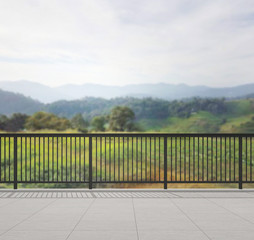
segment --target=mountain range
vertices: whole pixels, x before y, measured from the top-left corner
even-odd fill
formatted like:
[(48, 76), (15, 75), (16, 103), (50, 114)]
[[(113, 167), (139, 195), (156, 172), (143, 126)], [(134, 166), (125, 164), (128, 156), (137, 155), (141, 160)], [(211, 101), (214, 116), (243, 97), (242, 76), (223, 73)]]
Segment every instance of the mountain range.
[(184, 84), (169, 84), (165, 83), (151, 84), (136, 84), (121, 86), (112, 86), (87, 83), (81, 85), (69, 84), (56, 87), (50, 87), (46, 85), (25, 80), (18, 81), (0, 81), (0, 89), (7, 91), (22, 94), (25, 96), (30, 97), (43, 103), (51, 103), (60, 100), (75, 100), (87, 97), (99, 97), (109, 99), (117, 97), (131, 97), (140, 98), (147, 97), (160, 98), (166, 100), (185, 99), (183, 98), (200, 97), (217, 98), (221, 97), (230, 98), (235, 98), (254, 93), (254, 84), (246, 84), (233, 87), (215, 88), (204, 86), (191, 86)]

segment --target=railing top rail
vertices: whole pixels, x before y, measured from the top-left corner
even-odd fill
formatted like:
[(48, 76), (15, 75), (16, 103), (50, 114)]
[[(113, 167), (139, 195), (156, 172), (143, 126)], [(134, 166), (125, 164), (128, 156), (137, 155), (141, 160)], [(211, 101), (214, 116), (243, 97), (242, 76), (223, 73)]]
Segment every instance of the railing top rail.
[(254, 137), (254, 133), (142, 133), (137, 132), (133, 133), (0, 133), (0, 137)]

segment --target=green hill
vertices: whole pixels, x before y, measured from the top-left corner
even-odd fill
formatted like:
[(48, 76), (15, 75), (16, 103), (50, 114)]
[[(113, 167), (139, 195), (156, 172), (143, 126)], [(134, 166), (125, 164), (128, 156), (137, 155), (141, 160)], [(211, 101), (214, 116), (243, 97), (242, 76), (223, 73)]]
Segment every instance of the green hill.
[(0, 89), (0, 114), (10, 115), (11, 114), (16, 113), (20, 113), (31, 114), (42, 109), (44, 105), (38, 101), (31, 99), (33, 98), (23, 96), (23, 95), (6, 91), (4, 91)]
[(226, 102), (226, 111), (221, 114), (216, 114), (210, 113), (206, 111), (200, 111), (196, 113), (192, 113), (189, 118), (175, 117), (170, 117), (164, 120), (160, 120), (146, 119), (139, 121), (139, 125), (143, 126), (143, 130), (150, 132), (158, 132), (185, 133), (193, 133), (197, 132), (210, 133), (216, 132), (229, 133), (237, 133), (244, 132), (248, 133), (254, 132), (254, 99), (247, 99), (243, 100), (235, 100)]
[(146, 120), (139, 122), (139, 124), (144, 126), (146, 131), (151, 132), (160, 132), (183, 133), (189, 133), (202, 132), (207, 133), (218, 132), (220, 128), (218, 127), (222, 124), (222, 120), (221, 118), (210, 113), (201, 111), (201, 112), (196, 113), (192, 114), (189, 118), (171, 117), (166, 120), (162, 121), (161, 121), (158, 126), (156, 121)]

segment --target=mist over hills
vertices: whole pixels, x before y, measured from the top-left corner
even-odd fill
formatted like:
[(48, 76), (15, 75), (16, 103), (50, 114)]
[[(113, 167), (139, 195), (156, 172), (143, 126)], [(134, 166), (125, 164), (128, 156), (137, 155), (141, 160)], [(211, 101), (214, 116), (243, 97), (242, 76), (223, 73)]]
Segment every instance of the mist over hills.
[(152, 84), (135, 84), (123, 86), (113, 86), (94, 84), (89, 83), (80, 85), (70, 84), (64, 85), (57, 87), (50, 87), (42, 84), (24, 80), (18, 81), (0, 81), (0, 89), (22, 94), (44, 103), (51, 103), (60, 100), (75, 100), (87, 97), (98, 97), (108, 99), (119, 97), (129, 97), (142, 98), (147, 97), (160, 98), (166, 100), (171, 100), (195, 97), (199, 97), (218, 98), (216, 97), (235, 98), (254, 93), (254, 83), (232, 87), (219, 88), (215, 88), (204, 86), (191, 86), (184, 84), (168, 84), (164, 83)]

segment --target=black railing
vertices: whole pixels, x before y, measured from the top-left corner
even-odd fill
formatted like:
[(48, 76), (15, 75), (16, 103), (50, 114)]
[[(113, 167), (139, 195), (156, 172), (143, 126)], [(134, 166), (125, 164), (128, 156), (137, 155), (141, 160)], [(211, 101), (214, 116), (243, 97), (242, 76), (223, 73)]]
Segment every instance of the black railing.
[(18, 183), (68, 183), (88, 184), (91, 190), (94, 184), (119, 183), (162, 183), (166, 189), (168, 183), (238, 183), (241, 190), (243, 183), (253, 183), (253, 143), (254, 134), (147, 134), (143, 133), (117, 134), (103, 134), (0, 134), (0, 183), (13, 183), (16, 190)]

